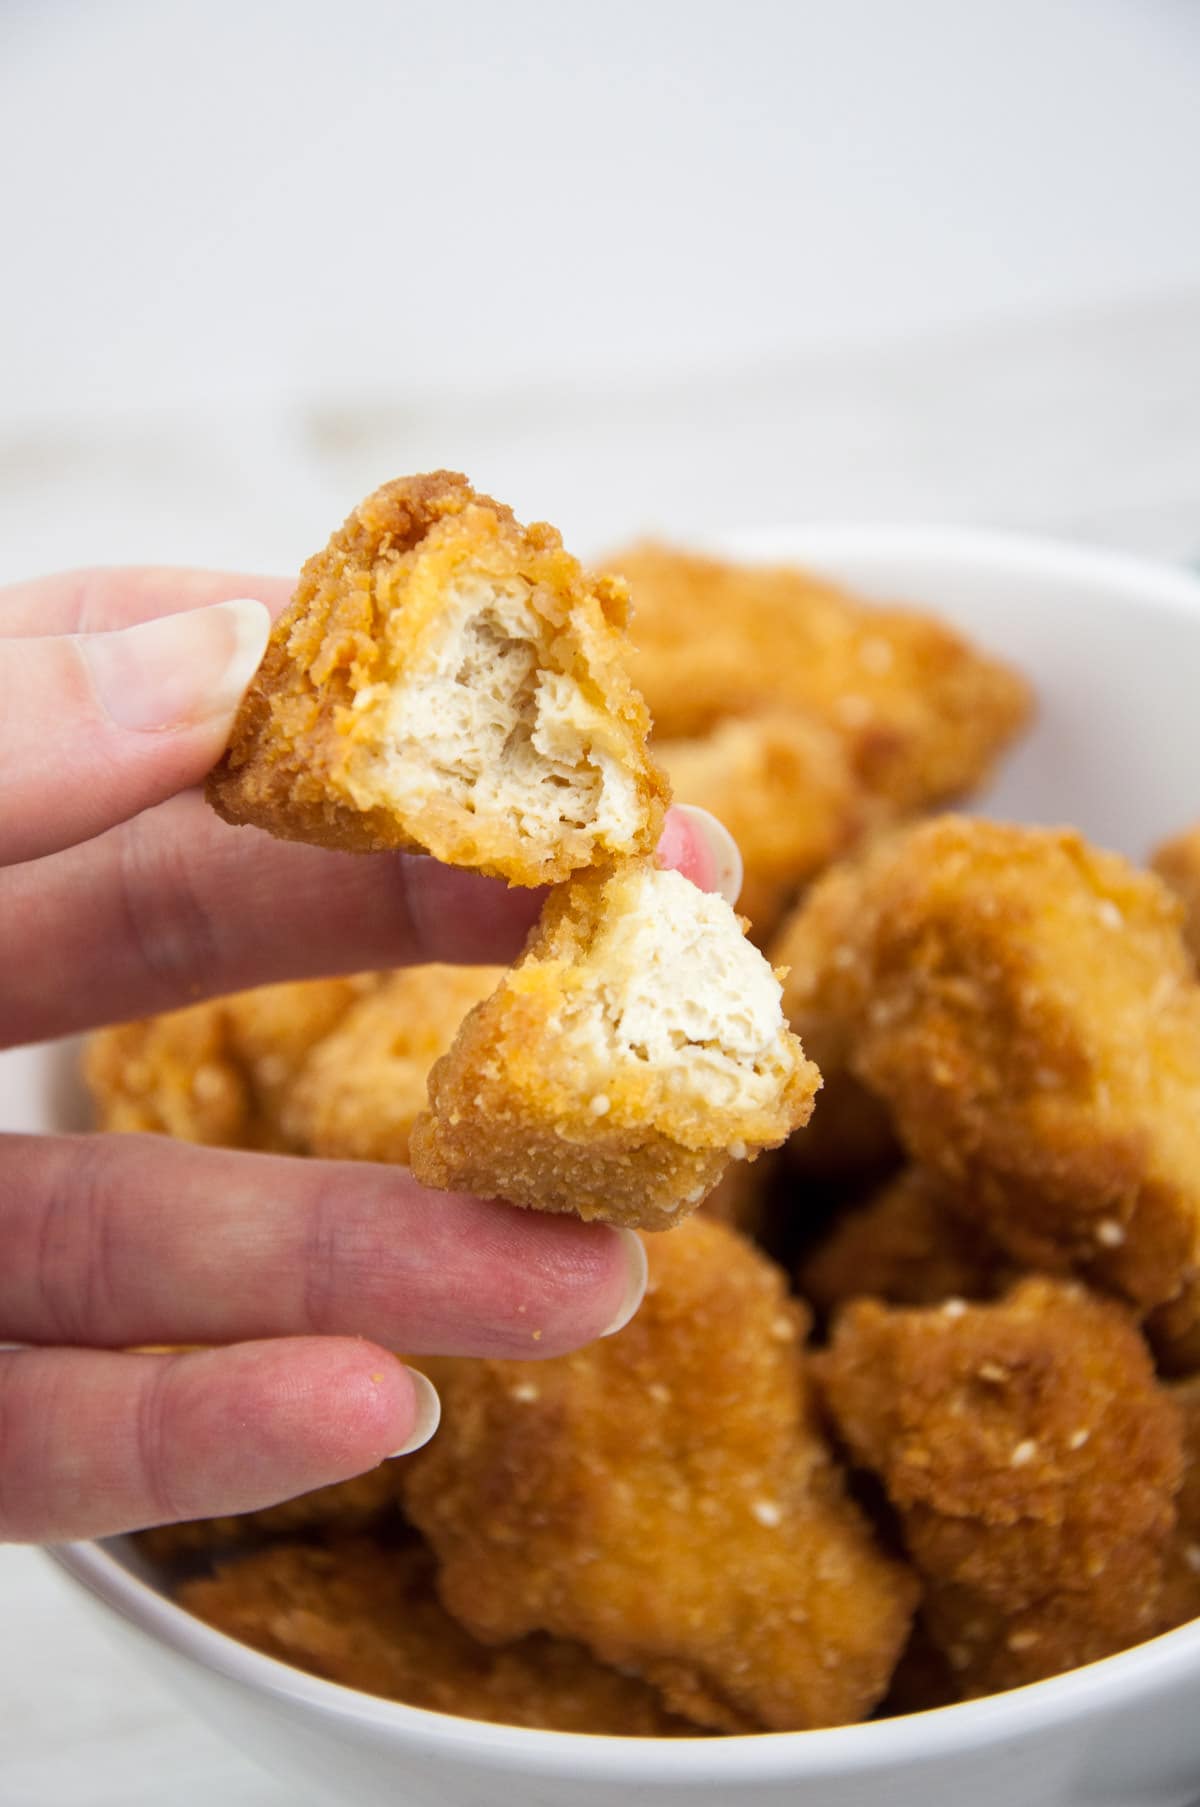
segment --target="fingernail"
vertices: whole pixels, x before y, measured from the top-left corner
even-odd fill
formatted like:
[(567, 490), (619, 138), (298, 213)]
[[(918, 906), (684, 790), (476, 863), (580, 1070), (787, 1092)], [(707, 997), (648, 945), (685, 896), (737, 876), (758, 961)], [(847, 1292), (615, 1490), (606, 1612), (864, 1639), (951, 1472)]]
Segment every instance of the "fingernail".
[(737, 844), (727, 828), (708, 810), (700, 806), (675, 803), (671, 813), (682, 816), (694, 840), (704, 852), (698, 870), (684, 871), (703, 889), (719, 893), (732, 905), (736, 904), (741, 891), (744, 873), (742, 857)]
[(270, 616), (264, 604), (253, 599), (237, 599), (136, 625), (119, 631), (78, 637), (76, 642), (102, 707), (117, 727), (138, 731), (159, 731), (182, 728), (233, 715), (262, 658), (270, 631)]
[(644, 1244), (634, 1231), (619, 1227), (615, 1232), (623, 1239), (628, 1267), (627, 1282), (621, 1305), (615, 1317), (599, 1334), (603, 1337), (611, 1336), (623, 1328), (635, 1314), (645, 1295), (648, 1276), (648, 1263)]
[(407, 1441), (392, 1453), (392, 1458), (404, 1456), (414, 1452), (430, 1441), (439, 1426), (441, 1415), (441, 1403), (438, 1393), (427, 1377), (417, 1369), (406, 1368), (415, 1396), (416, 1413), (413, 1428)]

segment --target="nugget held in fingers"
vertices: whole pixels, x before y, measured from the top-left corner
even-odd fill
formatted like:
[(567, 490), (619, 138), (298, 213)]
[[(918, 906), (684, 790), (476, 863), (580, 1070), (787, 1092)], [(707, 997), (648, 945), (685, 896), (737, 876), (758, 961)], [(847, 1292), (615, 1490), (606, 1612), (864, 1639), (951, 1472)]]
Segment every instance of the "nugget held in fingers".
[(627, 676), (626, 589), (618, 580), (587, 576), (549, 525), (521, 526), (507, 507), (475, 492), (464, 477), (444, 471), (387, 483), (364, 501), (303, 572), (292, 605), (275, 625), (263, 663), (243, 702), (226, 753), (208, 780), (207, 798), (228, 822), (255, 824), (281, 837), (354, 850), (411, 848), (527, 886), (556, 881), (579, 869), (655, 847), (667, 799), (665, 781), (646, 752), (648, 713)]
[(617, 1336), (549, 1362), (440, 1361), (430, 1365), (445, 1406), (438, 1438), (403, 1466), (405, 1506), (438, 1555), (440, 1597), (454, 1616), (479, 1638), (499, 1642), (542, 1630), (583, 1642), (598, 1657), (654, 1684), (671, 1710), (726, 1730), (789, 1729), (843, 1723), (864, 1717), (884, 1692), (910, 1626), (916, 1589), (904, 1566), (885, 1555), (845, 1489), (815, 1418), (802, 1347), (805, 1319), (776, 1267), (731, 1230), (694, 1218), (669, 1237), (648, 1237), (649, 1287), (641, 1312)]
[(193, 1556), (286, 1535), (312, 1538), (337, 1537), (366, 1530), (394, 1513), (398, 1500), (396, 1464), (387, 1460), (374, 1469), (344, 1481), (333, 1483), (271, 1506), (247, 1513), (172, 1523), (151, 1527), (135, 1534), (136, 1548), (152, 1561), (172, 1565)]
[(896, 814), (950, 801), (977, 787), (1031, 713), (1030, 686), (1012, 668), (980, 651), (939, 620), (909, 609), (879, 606), (801, 570), (738, 565), (646, 543), (609, 558), (606, 566), (628, 580), (633, 596), (634, 679), (647, 699), (659, 735), (672, 739), (702, 735), (726, 717), (752, 715), (768, 708), (792, 708), (825, 724), (838, 738), (861, 790)]
[(281, 1543), (221, 1565), (214, 1575), (185, 1582), (178, 1591), (179, 1603), (215, 1628), (277, 1658), (345, 1686), (432, 1710), (485, 1721), (565, 1731), (630, 1736), (696, 1735), (699, 1729), (667, 1713), (647, 1685), (602, 1666), (577, 1644), (537, 1635), (500, 1650), (476, 1643), (440, 1606), (433, 1584), (433, 1562), (427, 1550), (417, 1542), (396, 1546), (359, 1538), (340, 1541), (327, 1548)]
[(878, 1476), (899, 1518), (905, 1546), (924, 1583), (923, 1622), (966, 1695), (978, 1695), (1034, 1681), (1113, 1653), (1154, 1634), (1160, 1625), (1164, 1565), (1182, 1470), (1180, 1417), (1176, 1406), (1156, 1380), (1145, 1346), (1126, 1310), (1072, 1282), (1025, 1280), (1002, 1303), (901, 1311), (863, 1300), (846, 1308), (817, 1367), (834, 1422), (855, 1463)]
[(1180, 931), (1180, 907), (1161, 882), (1073, 833), (946, 817), (887, 838), (866, 859), (820, 880), (780, 946), (793, 963), (786, 990), (793, 1020), (805, 1025), (811, 1052), (845, 1065), (887, 1104), (901, 1139), (915, 1159), (949, 1181), (948, 1196), (1025, 1266), (1082, 1270), (1144, 1308), (1178, 1297), (1200, 1265), (1200, 992)]
[(638, 1227), (667, 1228), (696, 1206), (734, 1160), (782, 1142), (809, 1114), (820, 1077), (783, 1021), (778, 980), (725, 901), (646, 859), (575, 879), (553, 893), (523, 955), (490, 998), (470, 1012), (453, 1046), (429, 1076), (430, 1111), (418, 1120), (411, 1138), (412, 1172), (425, 1184)]

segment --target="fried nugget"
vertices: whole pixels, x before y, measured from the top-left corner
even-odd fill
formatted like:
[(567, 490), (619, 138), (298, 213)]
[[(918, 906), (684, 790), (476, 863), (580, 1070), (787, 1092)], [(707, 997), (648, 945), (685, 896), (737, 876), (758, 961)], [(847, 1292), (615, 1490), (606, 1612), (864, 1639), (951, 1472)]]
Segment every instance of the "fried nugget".
[(1159, 1622), (1164, 1562), (1182, 1469), (1179, 1411), (1155, 1378), (1144, 1343), (1124, 1308), (1073, 1283), (1040, 1278), (1026, 1279), (1001, 1303), (900, 1311), (866, 1299), (846, 1307), (817, 1366), (828, 1406), (853, 1460), (879, 1478), (899, 1519), (907, 1552), (924, 1581), (924, 1624), (966, 1696), (985, 1694), (1046, 1677), (1114, 1652), (1153, 1634)]
[(1184, 910), (1183, 933), (1194, 963), (1200, 967), (1200, 824), (1159, 845), (1150, 859), (1150, 867), (1180, 899)]
[(1176, 1526), (1167, 1551), (1159, 1629), (1166, 1630), (1200, 1616), (1200, 1377), (1193, 1377), (1166, 1389), (1180, 1414), (1183, 1443), (1183, 1479), (1176, 1501)]
[(659, 735), (672, 739), (700, 736), (727, 716), (752, 715), (768, 708), (792, 708), (825, 724), (840, 740), (858, 784), (897, 813), (957, 798), (978, 785), (1030, 714), (1030, 688), (1014, 670), (973, 648), (948, 626), (912, 610), (873, 605), (823, 580), (793, 569), (745, 567), (645, 543), (605, 561), (630, 582), (634, 604), (634, 679), (646, 697)]
[(667, 801), (665, 782), (646, 752), (648, 713), (627, 676), (626, 588), (614, 579), (588, 577), (545, 523), (522, 528), (508, 508), (474, 491), (463, 476), (445, 471), (388, 483), (368, 497), (304, 569), (292, 604), (274, 627), (264, 660), (236, 719), (228, 749), (208, 780), (207, 799), (229, 823), (252, 823), (279, 836), (352, 850), (413, 848), (529, 886), (554, 881), (611, 858), (653, 849)]
[(362, 1531), (374, 1525), (394, 1511), (399, 1501), (395, 1465), (387, 1461), (366, 1473), (316, 1489), (272, 1506), (241, 1514), (173, 1523), (149, 1528), (133, 1534), (136, 1545), (152, 1562), (169, 1565), (194, 1555), (279, 1536), (327, 1537)]
[(852, 1298), (873, 1297), (893, 1304), (922, 1305), (953, 1299), (988, 1299), (1000, 1293), (1019, 1271), (976, 1224), (950, 1207), (944, 1182), (924, 1168), (908, 1168), (864, 1203), (839, 1215), (830, 1231), (805, 1258), (797, 1275), (801, 1294), (825, 1314)]
[(283, 1126), (293, 1145), (316, 1157), (407, 1163), (412, 1125), (426, 1103), (428, 1074), (435, 1060), (449, 1048), (467, 1011), (495, 989), (504, 969), (428, 964), (398, 971), (384, 978), (378, 988), (356, 1002), (329, 1034), (313, 1049), (290, 1092), (283, 1113)]
[(757, 716), (721, 721), (705, 736), (689, 740), (657, 741), (653, 747), (680, 801), (706, 807), (724, 823), (738, 843), (744, 861), (744, 880), (737, 907), (750, 919), (752, 936), (761, 943), (771, 934), (796, 890), (857, 841), (871, 814), (839, 736), (823, 722), (800, 711), (776, 710)]
[(1024, 1266), (1084, 1272), (1145, 1308), (1176, 1298), (1200, 1266), (1200, 994), (1179, 929), (1180, 907), (1159, 880), (1087, 845), (1078, 834), (947, 817), (890, 837), (860, 862), (821, 879), (786, 937), (788, 1013), (806, 1026), (812, 1051), (845, 1062), (886, 1104), (912, 1157), (949, 1181), (952, 1197)]
[(505, 1649), (489, 1649), (472, 1640), (439, 1605), (433, 1585), (431, 1556), (419, 1543), (392, 1548), (359, 1538), (324, 1548), (282, 1543), (222, 1565), (215, 1575), (186, 1582), (177, 1590), (180, 1604), (219, 1630), (265, 1653), (342, 1685), (428, 1709), (486, 1721), (564, 1731), (634, 1736), (698, 1736), (698, 1728), (668, 1714), (647, 1685), (600, 1665), (576, 1644), (536, 1635)]
[(668, 1228), (712, 1190), (731, 1160), (778, 1144), (809, 1115), (819, 1076), (783, 1020), (778, 981), (724, 900), (645, 860), (582, 876), (553, 892), (520, 960), (490, 998), (470, 1012), (452, 1048), (429, 1075), (430, 1111), (417, 1120), (411, 1138), (412, 1172), (425, 1184), (501, 1198), (519, 1205), (650, 1228)]
[(89, 1039), (83, 1062), (84, 1077), (96, 1109), (97, 1126), (104, 1131), (157, 1133), (208, 1145), (294, 1152), (301, 1146), (286, 1133), (280, 1118), (289, 1088), (311, 1050), (377, 982), (375, 974), (354, 977), (287, 983), (264, 987), (100, 1031)]
[(785, 1729), (848, 1722), (865, 1716), (884, 1691), (907, 1635), (916, 1593), (910, 1574), (878, 1548), (868, 1526), (848, 1497), (816, 1421), (801, 1347), (806, 1317), (787, 1296), (782, 1272), (725, 1226), (694, 1217), (669, 1237), (647, 1237), (650, 1283), (642, 1310), (619, 1334), (568, 1356), (539, 1363), (459, 1360), (429, 1363), (445, 1405), (439, 1437), (403, 1465), (405, 1506), (440, 1558), (440, 1598), (469, 1630), (489, 1643), (541, 1630), (579, 1640), (601, 1659), (643, 1676), (676, 1712), (726, 1730)]

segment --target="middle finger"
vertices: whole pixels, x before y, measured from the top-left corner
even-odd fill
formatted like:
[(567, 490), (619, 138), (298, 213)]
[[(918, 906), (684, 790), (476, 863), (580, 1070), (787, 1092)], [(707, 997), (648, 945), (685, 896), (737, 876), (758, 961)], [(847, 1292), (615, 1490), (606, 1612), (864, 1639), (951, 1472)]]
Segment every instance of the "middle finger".
[(149, 1136), (0, 1137), (0, 1340), (108, 1348), (161, 1343), (220, 1343), (285, 1335), (357, 1335), (410, 1353), (540, 1357), (572, 1350), (624, 1323), (640, 1299), (645, 1279), (645, 1253), (633, 1233), (422, 1188), (405, 1169), (259, 1155), (188, 1146)]

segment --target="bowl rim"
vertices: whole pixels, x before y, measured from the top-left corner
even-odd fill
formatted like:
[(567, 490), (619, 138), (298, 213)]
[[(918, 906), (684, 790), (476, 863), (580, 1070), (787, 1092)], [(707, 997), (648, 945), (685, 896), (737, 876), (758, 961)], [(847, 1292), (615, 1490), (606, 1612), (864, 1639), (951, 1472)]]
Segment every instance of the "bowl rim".
[[(141, 1634), (216, 1675), (288, 1707), (368, 1730), (376, 1739), (438, 1758), (481, 1760), (497, 1770), (567, 1779), (585, 1767), (614, 1781), (708, 1784), (756, 1780), (803, 1781), (861, 1775), (984, 1750), (1135, 1705), (1162, 1689), (1200, 1676), (1200, 1619), (1065, 1674), (988, 1697), (890, 1719), (815, 1730), (672, 1739), (636, 1738), (538, 1730), (461, 1718), (361, 1693), (270, 1658), (203, 1623), (131, 1571), (100, 1541), (48, 1546), (44, 1553), (59, 1569)], [(1035, 535), (969, 527), (845, 520), (782, 525), (689, 538), (698, 549), (757, 563), (867, 564), (899, 557), (1036, 579), (1069, 581), (1136, 598), (1147, 609), (1200, 615), (1200, 576), (1150, 558)]]

